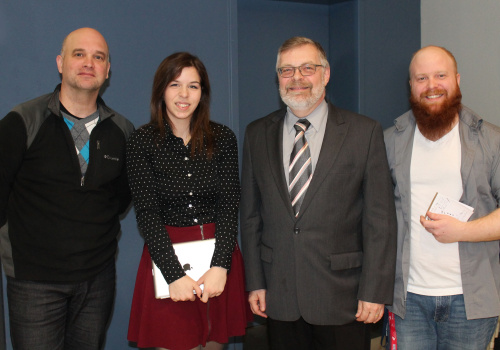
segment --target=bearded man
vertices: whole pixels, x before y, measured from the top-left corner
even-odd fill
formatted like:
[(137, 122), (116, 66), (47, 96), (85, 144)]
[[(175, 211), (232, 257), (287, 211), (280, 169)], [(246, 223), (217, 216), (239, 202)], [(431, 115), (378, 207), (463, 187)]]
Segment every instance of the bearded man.
[(255, 314), (267, 318), (270, 348), (274, 350), (307, 349), (370, 349), (369, 324), (377, 322), (383, 315), (384, 305), (392, 303), (396, 241), (396, 224), (392, 188), (380, 124), (368, 118), (336, 107), (325, 101), (325, 89), (330, 77), (330, 68), (324, 51), (320, 44), (304, 37), (294, 37), (284, 42), (278, 52), (276, 65), (281, 98), (287, 106), (251, 123), (246, 129), (242, 176), (241, 228), (250, 306)]
[[(499, 261), (500, 215), (498, 210), (500, 195), (500, 129), (482, 119), (472, 111), (461, 104), (460, 79), (455, 58), (447, 49), (429, 45), (415, 53), (410, 64), (411, 110), (396, 119), (394, 126), (385, 131), (386, 149), (393, 182), (398, 224), (398, 245), (394, 299), (389, 319), (392, 324), (391, 349), (397, 344), (399, 349), (485, 349), (492, 337), (500, 310), (500, 268)], [(451, 216), (427, 212), (436, 192), (475, 208), (470, 222), (461, 222)]]

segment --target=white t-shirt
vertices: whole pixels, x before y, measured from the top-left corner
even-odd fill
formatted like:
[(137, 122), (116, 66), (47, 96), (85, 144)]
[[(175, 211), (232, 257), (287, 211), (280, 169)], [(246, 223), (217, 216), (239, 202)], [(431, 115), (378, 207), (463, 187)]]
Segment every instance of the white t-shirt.
[(416, 294), (432, 296), (456, 295), (463, 294), (458, 243), (441, 243), (436, 240), (433, 235), (424, 229), (420, 222), (420, 215), (425, 215), (434, 196), (438, 192), (460, 201), (463, 192), (461, 174), (461, 147), (458, 127), (458, 123), (450, 132), (435, 142), (427, 139), (422, 135), (417, 126), (414, 138), (410, 172), (411, 180), (411, 226), (410, 265), (408, 287), (408, 291)]

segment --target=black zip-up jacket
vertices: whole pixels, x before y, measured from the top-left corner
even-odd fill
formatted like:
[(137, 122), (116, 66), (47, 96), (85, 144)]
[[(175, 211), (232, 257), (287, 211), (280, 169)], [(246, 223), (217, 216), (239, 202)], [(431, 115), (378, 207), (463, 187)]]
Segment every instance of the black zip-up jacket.
[(118, 234), (120, 230), (119, 214), (126, 210), (131, 199), (126, 176), (125, 161), (126, 142), (134, 127), (127, 119), (106, 106), (99, 96), (97, 103), (100, 120), (91, 133), (89, 165), (85, 177), (82, 176), (73, 138), (60, 113), (59, 86), (53, 92), (17, 106), (0, 121), (0, 228), (0, 250), (5, 271), (8, 276), (26, 280), (57, 282), (83, 281), (93, 277), (115, 258)]

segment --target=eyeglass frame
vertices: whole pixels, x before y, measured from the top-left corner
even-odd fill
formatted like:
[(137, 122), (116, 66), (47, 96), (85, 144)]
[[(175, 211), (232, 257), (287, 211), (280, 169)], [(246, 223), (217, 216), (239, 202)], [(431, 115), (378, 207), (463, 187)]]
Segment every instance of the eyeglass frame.
[[(278, 74), (283, 78), (290, 78), (294, 76), (297, 68), (302, 76), (311, 76), (315, 74), (317, 70), (317, 67), (321, 67), (325, 68), (326, 67), (320, 64), (315, 64), (305, 63), (307, 64), (303, 64), (300, 66), (295, 67), (289, 66), (279, 67), (277, 70)], [(306, 67), (304, 66), (314, 66), (314, 71), (312, 74), (308, 74), (306, 75), (302, 72), (302, 67)], [(293, 69), (293, 73), (289, 76), (285, 77), (283, 77), (282, 73), (282, 69), (284, 69), (285, 68), (291, 68)]]

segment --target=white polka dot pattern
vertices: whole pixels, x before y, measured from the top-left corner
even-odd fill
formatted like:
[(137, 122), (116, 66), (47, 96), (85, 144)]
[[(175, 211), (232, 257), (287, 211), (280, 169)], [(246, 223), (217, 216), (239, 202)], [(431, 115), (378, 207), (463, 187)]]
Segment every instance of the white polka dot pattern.
[(157, 144), (158, 134), (153, 125), (148, 124), (135, 131), (130, 138), (127, 148), (127, 171), (139, 228), (144, 237), (153, 260), (161, 270), (166, 280), (170, 283), (185, 275), (172, 247), (164, 225), (183, 227), (211, 223), (216, 223), (216, 246), (210, 266), (219, 266), (230, 269), (231, 258), (237, 232), (238, 209), (240, 194), (237, 141), (233, 132), (225, 126), (212, 122), (210, 124), (215, 135), (215, 150), (211, 162), (198, 156), (191, 157), (189, 147), (184, 146), (182, 139), (174, 136), (166, 123), (166, 138)]

